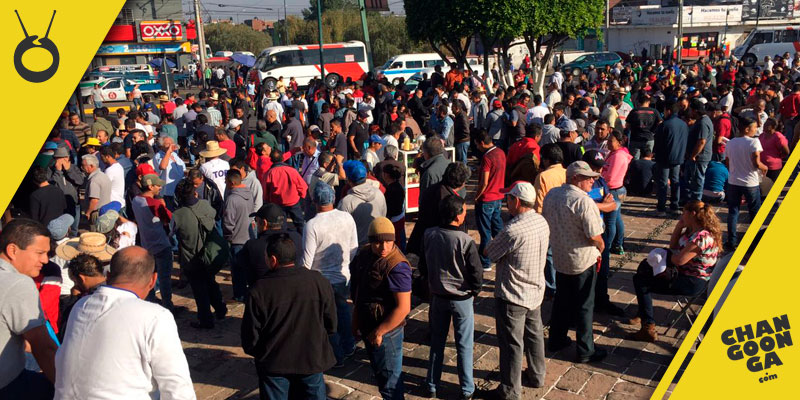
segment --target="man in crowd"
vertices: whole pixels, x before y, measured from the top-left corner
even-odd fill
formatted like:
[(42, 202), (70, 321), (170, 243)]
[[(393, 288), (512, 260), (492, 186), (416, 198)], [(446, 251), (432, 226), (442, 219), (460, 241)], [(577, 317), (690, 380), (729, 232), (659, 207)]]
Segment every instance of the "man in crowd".
[(80, 221), (80, 204), (78, 196), (78, 189), (84, 184), (84, 176), (76, 165), (71, 162), (70, 155), (66, 147), (60, 147), (54, 151), (54, 163), (49, 167), (48, 174), (48, 180), (64, 192), (66, 205), (65, 212), (73, 216), (74, 220), (72, 228), (74, 232), (78, 232), (78, 225)]
[(377, 217), (368, 226), (368, 244), (360, 248), (358, 254), (351, 264), (351, 275), (352, 279), (351, 292), (354, 308), (353, 318), (354, 328), (363, 338), (370, 361), (372, 371), (377, 381), (380, 394), (385, 399), (398, 400), (404, 398), (404, 380), (402, 366), (404, 329), (405, 319), (411, 309), (411, 268), (406, 258), (395, 245), (395, 233), (393, 223), (385, 217)]
[(296, 169), (283, 162), (283, 154), (275, 148), (270, 155), (272, 165), (263, 178), (263, 184), (264, 202), (277, 204), (282, 207), (284, 211), (291, 219), (298, 232), (302, 231), (304, 224), (304, 218), (301, 204), (302, 200), (306, 197), (308, 186)]
[[(126, 186), (126, 181), (124, 168), (117, 160), (118, 153), (110, 146), (101, 147), (100, 153), (102, 162), (106, 165), (104, 172), (109, 179), (111, 187), (110, 198), (111, 203), (115, 201), (124, 206), (126, 197), (125, 198)], [(124, 214), (124, 207), (122, 211)]]
[(577, 347), (576, 361), (581, 363), (598, 361), (604, 358), (608, 352), (594, 345), (592, 325), (595, 295), (594, 291), (597, 268), (604, 245), (602, 236), (604, 229), (603, 222), (596, 204), (587, 194), (591, 190), (593, 181), (601, 174), (593, 171), (585, 161), (576, 161), (569, 166), (566, 173), (567, 183), (550, 191), (544, 201), (542, 213), (550, 229), (550, 235), (557, 286), (553, 307), (548, 348), (555, 352), (570, 346), (571, 340), (566, 334), (572, 324), (576, 327)]
[(326, 389), (323, 374), (336, 363), (328, 338), (337, 331), (336, 305), (331, 284), (319, 273), (296, 265), (295, 245), (287, 234), (277, 234), (268, 239), (265, 255), (270, 271), (251, 288), (245, 306), (241, 327), (242, 346), (245, 352), (254, 357), (261, 399), (282, 400), (297, 398), (313, 400), (326, 400)]
[(83, 214), (92, 226), (98, 216), (97, 211), (106, 204), (110, 202), (111, 190), (111, 183), (107, 175), (100, 170), (98, 158), (91, 154), (87, 154), (82, 157), (82, 169), (86, 174), (86, 194), (83, 208), (82, 206)]
[(254, 212), (253, 208), (252, 191), (242, 183), (241, 173), (235, 169), (230, 169), (226, 177), (226, 185), (228, 189), (228, 194), (225, 199), (222, 223), (223, 236), (230, 244), (231, 251), (233, 296), (236, 301), (243, 302), (247, 293), (246, 264), (238, 258), (238, 254), (250, 237), (249, 228), (252, 221), (250, 215)]
[(229, 162), (219, 158), (226, 153), (226, 149), (220, 147), (219, 143), (215, 140), (208, 140), (205, 145), (205, 149), (199, 154), (207, 160), (200, 166), (200, 171), (204, 176), (215, 184), (224, 200), (226, 189), (225, 179), (227, 172), (230, 168)]
[[(0, 399), (19, 399), (48, 400), (53, 398), (53, 384), (56, 380), (56, 371), (54, 362), (57, 346), (49, 335), (36, 286), (32, 278), (38, 276), (42, 268), (48, 261), (47, 255), (50, 250), (50, 233), (44, 226), (35, 221), (27, 219), (16, 219), (3, 226), (0, 236), (0, 291), (3, 295), (0, 323), (0, 391)], [(42, 372), (40, 373), (25, 369), (26, 362), (25, 351), (27, 343)]]
[(540, 308), (545, 291), (544, 270), (550, 235), (547, 223), (544, 218), (533, 210), (536, 192), (529, 182), (517, 182), (504, 191), (512, 218), (499, 234), (486, 247), (486, 255), (497, 264), (495, 291), (495, 313), (500, 355), (500, 384), (497, 395), (504, 399), (519, 398), (522, 393), (521, 381), (523, 352), (526, 359), (531, 384), (536, 388), (544, 386), (545, 372), (543, 327)]
[(286, 215), (281, 207), (272, 203), (266, 203), (249, 216), (254, 219), (257, 233), (256, 238), (248, 240), (239, 253), (238, 260), (245, 265), (248, 286), (252, 288), (254, 284), (268, 273), (270, 269), (264, 256), (267, 244), (271, 237), (280, 234), (288, 234), (290, 239), (295, 243), (297, 257), (295, 265), (302, 265), (302, 237), (291, 227), (286, 227)]
[(668, 187), (670, 192), (670, 211), (678, 214), (680, 201), (679, 180), (680, 166), (684, 162), (688, 138), (688, 125), (678, 116), (681, 111), (679, 104), (674, 104), (666, 109), (666, 119), (655, 134), (656, 164), (654, 172), (658, 198), (657, 211), (660, 215), (666, 216), (667, 193)]
[(159, 137), (160, 150), (155, 155), (153, 162), (155, 172), (165, 181), (165, 185), (162, 191), (162, 197), (170, 210), (174, 210), (176, 207), (174, 196), (176, 187), (179, 181), (184, 178), (185, 164), (178, 154), (178, 147), (170, 137)]
[[(163, 180), (154, 174), (147, 174), (140, 177), (139, 183), (142, 193), (132, 199), (131, 204), (140, 236), (142, 247), (148, 251), (154, 257), (162, 305), (169, 310), (177, 313), (185, 307), (173, 307), (172, 298), (172, 275), (173, 263), (172, 246), (167, 235), (172, 216), (163, 199), (157, 197), (165, 184)], [(154, 292), (147, 298), (150, 300), (155, 298)]]
[(687, 158), (683, 166), (685, 176), (687, 183), (687, 188), (686, 196), (680, 195), (684, 202), (702, 199), (703, 184), (705, 177), (705, 173), (712, 156), (712, 146), (714, 142), (714, 130), (713, 123), (705, 111), (705, 104), (698, 101), (693, 101), (691, 105), (691, 110), (692, 118), (696, 121), (691, 127), (687, 141)]
[(377, 187), (367, 182), (367, 170), (361, 161), (351, 160), (344, 163), (343, 167), (349, 184), (351, 188), (348, 192), (341, 200), (338, 206), (339, 210), (349, 213), (353, 218), (356, 224), (358, 241), (360, 247), (368, 242), (368, 235), (369, 227), (373, 220), (380, 217), (385, 217), (387, 212), (386, 201), (384, 196)]
[(64, 341), (56, 356), (56, 398), (147, 398), (155, 396), (176, 399), (196, 399), (187, 362), (173, 317), (166, 309), (144, 300), (157, 283), (156, 262), (152, 255), (143, 248), (134, 246), (117, 251), (112, 258), (106, 285), (98, 288), (95, 293), (78, 301), (71, 312)]
[(445, 148), (440, 139), (434, 137), (430, 137), (425, 140), (421, 147), (421, 157), (416, 158), (415, 163), (420, 179), (420, 192), (437, 183), (442, 179), (442, 176), (449, 163), (448, 159), (445, 155)]
[(348, 303), (350, 282), (350, 263), (355, 256), (358, 249), (357, 227), (353, 218), (349, 213), (334, 208), (335, 192), (326, 182), (317, 182), (311, 195), (311, 199), (316, 207), (316, 215), (306, 223), (303, 234), (303, 246), (302, 266), (321, 273), (330, 283), (333, 288), (336, 303), (338, 326), (337, 332), (330, 337), (338, 366), (343, 366), (345, 358), (353, 355), (355, 344), (351, 329), (351, 311)]
[(461, 388), (462, 400), (471, 398), (475, 390), (473, 379), (473, 355), (474, 321), (473, 299), (480, 292), (482, 281), (482, 264), (474, 240), (459, 228), (464, 224), (466, 216), (465, 200), (458, 196), (452, 194), (439, 204), (440, 224), (425, 231), (422, 254), (420, 258), (420, 269), (427, 269), (427, 277), (431, 296), (429, 314), (431, 333), (431, 342), (426, 383), (428, 387), (429, 397), (435, 398), (438, 385), (440, 381), (444, 356), (444, 348), (452, 318), (456, 344), (458, 375)]
[(661, 121), (660, 113), (655, 109), (650, 107), (651, 98), (647, 93), (642, 93), (638, 100), (638, 107), (632, 110), (628, 116), (626, 122), (626, 126), (630, 133), (630, 143), (629, 148), (631, 153), (635, 160), (640, 158), (641, 153), (645, 150), (649, 150), (652, 152), (655, 143), (654, 138), (655, 129)]
[(501, 213), (503, 194), (499, 192), (504, 186), (506, 164), (506, 157), (502, 150), (495, 146), (487, 132), (481, 131), (478, 136), (477, 147), (483, 154), (479, 171), (477, 193), (475, 199), (475, 215), (480, 237), (480, 245), (479, 252), (481, 256), (484, 271), (491, 271), (491, 261), (484, 253), (485, 248), (491, 239), (497, 235), (503, 227)]
[(64, 193), (56, 186), (49, 183), (47, 179), (47, 171), (44, 167), (36, 166), (32, 170), (30, 175), (33, 183), (37, 188), (30, 194), (29, 215), (35, 220), (46, 226), (52, 220), (61, 216), (66, 209), (66, 201)]

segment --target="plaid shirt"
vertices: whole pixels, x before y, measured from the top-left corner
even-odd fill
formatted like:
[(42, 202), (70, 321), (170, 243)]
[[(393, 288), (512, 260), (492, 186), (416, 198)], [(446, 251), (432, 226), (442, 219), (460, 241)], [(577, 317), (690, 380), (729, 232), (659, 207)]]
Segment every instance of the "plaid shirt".
[(532, 310), (537, 308), (541, 305), (545, 287), (544, 270), (550, 234), (547, 223), (543, 217), (535, 212), (530, 210), (511, 219), (504, 228), (486, 247), (488, 257), (496, 263), (497, 267), (495, 290), (495, 297)]
[(544, 200), (542, 214), (547, 221), (552, 239), (551, 243), (554, 267), (557, 272), (569, 275), (576, 275), (582, 273), (590, 267), (596, 265), (600, 253), (591, 240), (593, 236), (601, 235), (604, 231), (604, 225), (598, 207), (585, 191), (571, 184), (566, 183), (561, 186), (550, 190)]

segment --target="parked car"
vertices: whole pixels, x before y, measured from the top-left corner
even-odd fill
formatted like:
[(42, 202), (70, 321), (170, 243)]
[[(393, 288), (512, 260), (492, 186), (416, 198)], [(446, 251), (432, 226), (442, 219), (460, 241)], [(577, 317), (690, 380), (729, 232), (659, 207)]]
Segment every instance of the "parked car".
[(562, 70), (567, 73), (570, 73), (575, 75), (580, 72), (587, 70), (590, 66), (594, 66), (596, 68), (603, 68), (608, 65), (613, 65), (622, 61), (622, 58), (617, 54), (613, 52), (598, 52), (583, 55), (570, 62), (563, 65)]

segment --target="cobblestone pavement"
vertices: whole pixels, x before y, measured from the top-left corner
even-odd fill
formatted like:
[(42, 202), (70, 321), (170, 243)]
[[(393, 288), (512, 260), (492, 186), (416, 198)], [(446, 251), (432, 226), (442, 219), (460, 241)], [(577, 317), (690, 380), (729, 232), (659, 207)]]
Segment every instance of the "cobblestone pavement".
[[(557, 353), (547, 352), (547, 370), (545, 386), (539, 389), (524, 387), (522, 399), (632, 399), (649, 397), (672, 358), (689, 323), (683, 320), (665, 336), (668, 318), (674, 317), (677, 309), (674, 297), (654, 296), (655, 318), (658, 324), (659, 340), (653, 344), (629, 340), (624, 337), (636, 328), (625, 321), (612, 319), (603, 315), (595, 315), (594, 330), (596, 343), (609, 351), (609, 356), (600, 363), (574, 364), (574, 345)], [(244, 305), (237, 303), (229, 303), (229, 317), (210, 331), (196, 331), (188, 325), (197, 316), (189, 287), (175, 290), (175, 303), (189, 308), (177, 321), (184, 349), (187, 356), (198, 399), (258, 399), (257, 380), (252, 360), (240, 348), (239, 330)], [(629, 197), (623, 205), (623, 215), (626, 228), (625, 255), (612, 255), (609, 293), (613, 301), (633, 316), (637, 309), (632, 279), (638, 264), (652, 247), (666, 247), (676, 218), (659, 218), (654, 216), (655, 200), (651, 198)], [(475, 304), (474, 376), (477, 388), (494, 389), (499, 383), (499, 358), (493, 310), (494, 271), (484, 274), (485, 286)], [(427, 336), (428, 305), (415, 300), (405, 329), (404, 366), (408, 399), (418, 399), (425, 395), (424, 381), (429, 351)], [(348, 360), (345, 367), (329, 371), (326, 377), (329, 397), (335, 399), (377, 399), (378, 394), (362, 344), (352, 359)], [(455, 363), (456, 353), (451, 333), (445, 351), (445, 363), (439, 397), (445, 399), (458, 398), (459, 389)], [(231, 298), (230, 274), (226, 269), (217, 276), (222, 285), (224, 298)], [(549, 320), (552, 301), (546, 301), (542, 306), (543, 322)], [(470, 234), (477, 240), (472, 211), (467, 218), (470, 225)], [(725, 214), (719, 214), (724, 226)]]

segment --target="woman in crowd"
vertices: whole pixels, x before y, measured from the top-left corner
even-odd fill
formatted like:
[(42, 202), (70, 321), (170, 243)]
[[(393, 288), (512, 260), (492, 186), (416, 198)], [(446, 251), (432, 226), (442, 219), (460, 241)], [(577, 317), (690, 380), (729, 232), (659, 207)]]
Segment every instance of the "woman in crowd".
[(768, 168), (767, 177), (774, 181), (776, 180), (783, 166), (783, 159), (790, 154), (787, 138), (781, 132), (777, 130), (778, 124), (774, 118), (768, 118), (764, 124), (763, 131), (758, 138), (763, 149), (760, 155), (761, 160)]
[[(676, 225), (671, 236), (669, 250), (661, 257), (648, 256), (648, 259), (641, 263), (633, 281), (639, 308), (637, 317), (630, 320), (633, 325), (641, 324), (641, 329), (631, 336), (636, 340), (653, 342), (657, 339), (651, 294), (696, 296), (704, 291), (721, 252), (721, 224), (711, 206), (701, 201), (693, 200), (684, 205), (683, 213)], [(653, 271), (664, 267), (664, 271), (654, 276)]]

